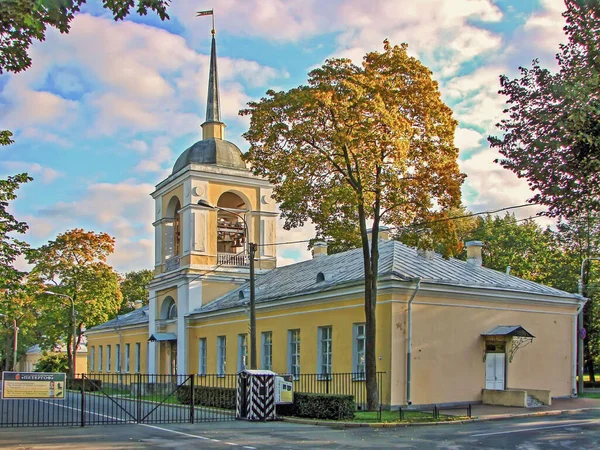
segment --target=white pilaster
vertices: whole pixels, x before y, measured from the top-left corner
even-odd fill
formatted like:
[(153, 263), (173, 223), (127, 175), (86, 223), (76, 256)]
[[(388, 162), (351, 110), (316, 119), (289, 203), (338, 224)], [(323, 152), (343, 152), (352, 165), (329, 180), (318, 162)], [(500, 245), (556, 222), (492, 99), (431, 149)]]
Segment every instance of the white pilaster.
[[(157, 307), (156, 290), (149, 289), (149, 309), (148, 311), (149, 315), (149, 337), (157, 332), (156, 331)], [(157, 342), (149, 342), (148, 349), (148, 374), (157, 374)]]
[(188, 370), (187, 366), (188, 358), (188, 338), (186, 326), (186, 317), (185, 317), (189, 310), (189, 303), (188, 299), (189, 295), (189, 286), (187, 280), (182, 280), (182, 283), (178, 286), (177, 295), (177, 359), (177, 375), (188, 375)]

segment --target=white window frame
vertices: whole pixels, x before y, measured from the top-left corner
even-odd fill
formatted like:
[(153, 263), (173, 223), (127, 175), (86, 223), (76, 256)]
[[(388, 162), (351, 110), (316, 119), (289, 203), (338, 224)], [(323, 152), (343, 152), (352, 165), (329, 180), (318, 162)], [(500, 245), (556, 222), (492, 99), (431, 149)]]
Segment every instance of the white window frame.
[(111, 345), (107, 345), (106, 348), (107, 352), (106, 357), (106, 372), (109, 373), (111, 372)]
[(226, 336), (217, 336), (217, 350), (216, 371), (218, 376), (224, 376), (226, 372)]
[(136, 342), (135, 346), (135, 353), (136, 351), (135, 358), (135, 373), (140, 373), (141, 369), (141, 344), (138, 342)]
[(354, 380), (366, 380), (366, 323), (355, 323), (353, 326), (352, 369), (352, 376)]
[(248, 336), (245, 332), (241, 334), (238, 334), (238, 355), (237, 368), (238, 372), (247, 369), (248, 365)]
[(130, 343), (126, 343), (125, 346), (125, 372), (128, 373), (130, 372)]
[(90, 372), (92, 372), (93, 374), (95, 367), (95, 346), (93, 346), (91, 347), (90, 360)]
[(100, 345), (98, 351), (99, 349), (98, 358), (98, 372), (100, 372), (100, 374), (103, 370), (103, 347), (104, 346)]
[(298, 380), (300, 376), (300, 358), (301, 338), (301, 334), (300, 329), (293, 329), (288, 331), (288, 372), (292, 375), (294, 380)]
[(206, 339), (204, 336), (203, 338), (199, 338), (198, 343), (198, 375), (206, 375), (207, 369), (207, 354)]
[(261, 349), (262, 347), (261, 355), (261, 365), (263, 370), (272, 370), (272, 352), (273, 344), (272, 331), (266, 331), (261, 333)]
[(121, 345), (116, 343), (115, 348), (115, 363), (116, 373), (120, 373), (122, 368), (121, 367)]
[(330, 379), (332, 371), (332, 326), (318, 327), (318, 359), (317, 363), (319, 379)]

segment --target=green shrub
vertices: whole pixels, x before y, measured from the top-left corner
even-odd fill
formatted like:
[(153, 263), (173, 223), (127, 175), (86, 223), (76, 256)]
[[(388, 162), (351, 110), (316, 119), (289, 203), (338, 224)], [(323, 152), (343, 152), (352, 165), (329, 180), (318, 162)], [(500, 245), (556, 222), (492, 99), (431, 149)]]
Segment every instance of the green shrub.
[(86, 392), (94, 392), (100, 390), (102, 385), (102, 381), (94, 379), (86, 379), (84, 384), (81, 378), (71, 379), (68, 378), (66, 383), (67, 389), (76, 390), (81, 390), (83, 384)]
[(36, 365), (35, 372), (52, 372), (63, 373), (68, 372), (69, 368), (69, 363), (67, 354), (63, 353), (47, 352), (44, 351), (41, 358), (39, 360)]
[[(194, 389), (194, 404), (201, 406), (212, 407), (235, 410), (236, 406), (236, 389), (234, 388), (195, 386)], [(178, 401), (183, 404), (191, 404), (191, 391), (190, 386), (180, 386), (177, 392)]]
[(293, 415), (299, 417), (332, 420), (348, 420), (354, 418), (355, 405), (354, 396), (350, 395), (334, 395), (320, 394), (294, 393), (294, 402), (290, 405), (277, 405), (277, 413), (280, 415)]

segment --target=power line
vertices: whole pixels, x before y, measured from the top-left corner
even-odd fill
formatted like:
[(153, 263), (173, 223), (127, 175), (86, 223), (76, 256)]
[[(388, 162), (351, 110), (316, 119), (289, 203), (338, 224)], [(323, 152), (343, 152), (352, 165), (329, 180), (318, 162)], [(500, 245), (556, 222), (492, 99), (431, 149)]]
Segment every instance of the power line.
[[(472, 217), (489, 214), (493, 214), (504, 211), (537, 205), (537, 203), (529, 203), (527, 204), (515, 205), (502, 208), (495, 210), (485, 211), (458, 216), (445, 218), (427, 222), (423, 222), (418, 224), (413, 224), (400, 227), (390, 227), (390, 229), (403, 229), (407, 228), (424, 226), (436, 223), (449, 221)], [(315, 238), (310, 239), (264, 244), (266, 243), (256, 245), (263, 247), (270, 246), (289, 245), (301, 243), (308, 243)], [(531, 218), (536, 217), (540, 217), (538, 216), (531, 216)], [(524, 219), (520, 219), (519, 221), (526, 220)]]

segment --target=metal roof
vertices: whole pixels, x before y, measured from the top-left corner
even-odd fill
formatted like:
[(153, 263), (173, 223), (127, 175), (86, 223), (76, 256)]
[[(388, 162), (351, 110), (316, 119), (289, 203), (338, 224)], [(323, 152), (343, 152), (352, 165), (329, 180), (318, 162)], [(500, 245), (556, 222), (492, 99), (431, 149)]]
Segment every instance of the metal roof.
[(527, 331), (521, 326), (497, 326), (486, 333), (482, 333), (482, 336), (512, 336), (534, 338), (534, 336)]
[[(464, 261), (452, 258), (446, 259), (435, 252), (431, 258), (426, 258), (418, 254), (416, 249), (393, 240), (380, 240), (379, 245), (380, 254), (379, 277), (393, 276), (406, 282), (421, 277), (422, 283), (441, 284), (471, 288), (490, 289), (550, 296), (571, 300), (579, 299), (577, 295), (569, 293), (487, 268), (474, 266)], [(325, 256), (274, 269), (256, 278), (256, 303), (258, 304), (299, 295), (323, 292), (338, 288), (342, 285), (360, 283), (363, 279), (362, 249), (358, 248), (344, 252)], [(249, 288), (247, 283), (236, 289), (190, 313), (195, 314), (243, 306), (249, 302), (247, 298), (240, 298), (239, 292)], [(324, 281), (317, 282), (318, 273), (323, 273)]]
[(174, 333), (154, 333), (149, 337), (148, 341), (152, 342), (175, 341), (177, 340), (177, 335)]
[(114, 319), (113, 319), (87, 330), (86, 332), (95, 331), (100, 331), (106, 329), (111, 329), (120, 328), (126, 326), (130, 326), (147, 323), (149, 322), (148, 309), (148, 305), (147, 305), (140, 308), (132, 311), (123, 315), (118, 316)]

